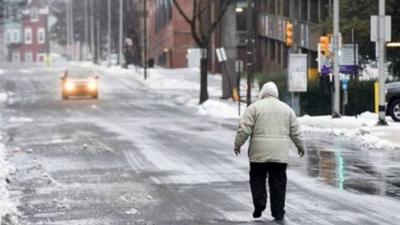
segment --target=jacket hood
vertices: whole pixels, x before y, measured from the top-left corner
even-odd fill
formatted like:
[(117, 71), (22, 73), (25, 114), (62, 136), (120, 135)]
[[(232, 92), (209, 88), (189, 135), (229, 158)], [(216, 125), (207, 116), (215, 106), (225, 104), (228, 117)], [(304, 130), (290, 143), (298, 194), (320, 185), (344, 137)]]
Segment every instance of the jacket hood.
[(274, 82), (266, 82), (268, 83), (264, 84), (258, 95), (258, 99), (260, 100), (269, 97), (273, 97), (278, 98), (279, 96), (278, 88)]

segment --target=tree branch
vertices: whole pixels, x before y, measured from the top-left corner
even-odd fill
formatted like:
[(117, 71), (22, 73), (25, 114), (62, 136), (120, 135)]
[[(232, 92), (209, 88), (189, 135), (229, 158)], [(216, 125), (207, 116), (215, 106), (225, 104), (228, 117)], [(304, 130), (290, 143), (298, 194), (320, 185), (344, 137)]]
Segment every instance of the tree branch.
[(211, 35), (218, 25), (219, 23), (222, 19), (230, 4), (233, 3), (233, 0), (226, 0), (224, 5), (221, 10), (216, 20), (211, 24), (210, 28), (207, 33), (208, 36), (212, 36)]
[(181, 7), (177, 1), (178, 0), (173, 0), (173, 2), (179, 13), (184, 18), (187, 23), (191, 24), (192, 23), (192, 19), (191, 21), (187, 15), (186, 15)]

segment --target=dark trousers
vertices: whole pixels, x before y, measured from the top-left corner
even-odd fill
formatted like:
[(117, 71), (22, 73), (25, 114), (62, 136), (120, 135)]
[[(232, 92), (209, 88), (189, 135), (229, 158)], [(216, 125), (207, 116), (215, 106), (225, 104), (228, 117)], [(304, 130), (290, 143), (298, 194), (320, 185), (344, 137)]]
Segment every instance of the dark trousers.
[(281, 219), (283, 218), (285, 213), (284, 209), (285, 205), (285, 199), (287, 178), (286, 174), (287, 164), (281, 163), (269, 163), (250, 163), (250, 184), (253, 198), (253, 202), (255, 209), (263, 211), (266, 207), (267, 194), (266, 189), (266, 179), (268, 178), (269, 189), (270, 195), (271, 213), (274, 218)]

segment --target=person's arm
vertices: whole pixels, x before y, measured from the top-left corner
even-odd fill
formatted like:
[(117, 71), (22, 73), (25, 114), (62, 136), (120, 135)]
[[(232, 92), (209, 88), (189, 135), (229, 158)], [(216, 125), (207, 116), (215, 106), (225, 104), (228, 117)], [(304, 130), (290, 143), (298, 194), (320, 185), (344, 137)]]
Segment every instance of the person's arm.
[(292, 111), (290, 117), (290, 137), (293, 142), (297, 148), (298, 149), (298, 153), (300, 157), (303, 157), (305, 153), (305, 145), (304, 140), (296, 114)]
[(240, 149), (241, 147), (246, 141), (253, 131), (255, 120), (255, 108), (253, 107), (248, 107), (245, 112), (240, 121), (238, 130), (236, 135), (235, 142), (234, 150), (237, 155), (240, 153)]

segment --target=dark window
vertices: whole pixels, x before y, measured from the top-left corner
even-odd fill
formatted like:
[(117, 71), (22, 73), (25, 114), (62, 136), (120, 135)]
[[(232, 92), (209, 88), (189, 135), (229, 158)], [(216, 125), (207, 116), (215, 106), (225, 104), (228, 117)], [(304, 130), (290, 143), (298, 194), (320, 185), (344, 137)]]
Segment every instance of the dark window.
[(301, 20), (307, 21), (308, 19), (308, 0), (301, 0)]
[(285, 17), (289, 17), (290, 15), (290, 0), (283, 0), (282, 6), (283, 8), (283, 16)]
[(270, 39), (269, 38), (270, 42), (270, 50), (269, 48), (270, 52), (270, 58), (273, 62), (276, 58), (276, 42), (274, 40)]
[(282, 0), (276, 0), (276, 15), (281, 15), (282, 14), (281, 11)]
[(320, 7), (321, 11), (320, 13), (321, 17), (320, 15), (320, 21), (326, 21), (329, 17), (331, 12), (329, 1), (331, 0), (320, 0)]
[(158, 61), (159, 65), (165, 65), (167, 61), (167, 56), (166, 52), (163, 52), (160, 56), (159, 54)]
[(172, 5), (171, 0), (156, 0), (156, 10), (155, 14), (156, 18), (156, 25), (155, 27), (157, 32), (170, 22), (172, 18)]
[(283, 43), (278, 42), (277, 49), (277, 63), (280, 65), (282, 61), (282, 49)]
[(293, 1), (293, 10), (292, 14), (293, 13), (292, 17), (295, 19), (299, 19), (300, 5), (299, 1)]
[(318, 4), (318, 0), (310, 0), (310, 21), (315, 22), (319, 22), (318, 13), (319, 9)]
[(269, 11), (267, 11), (271, 14), (275, 14), (276, 10), (275, 12), (275, 0), (268, 0), (268, 5)]

